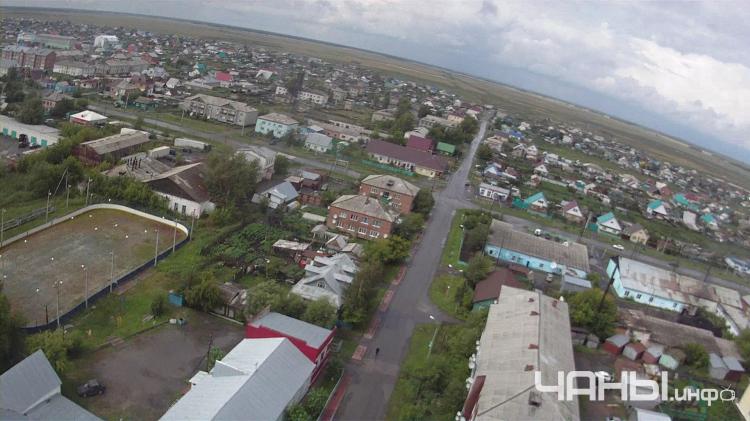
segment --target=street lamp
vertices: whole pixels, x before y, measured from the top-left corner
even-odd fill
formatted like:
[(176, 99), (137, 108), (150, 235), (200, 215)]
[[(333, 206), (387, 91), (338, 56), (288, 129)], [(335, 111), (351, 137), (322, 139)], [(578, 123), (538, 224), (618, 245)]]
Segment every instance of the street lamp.
[(59, 330), (60, 326), (60, 311), (59, 307), (60, 289), (63, 285), (63, 281), (61, 280), (57, 280), (59, 281), (55, 281), (53, 286), (56, 290), (56, 315), (57, 327)]
[(6, 213), (6, 209), (3, 208), (0, 212), (0, 247), (2, 247), (4, 240), (4, 214)]
[(114, 276), (115, 256), (114, 251), (110, 251), (111, 259), (111, 270), (110, 289), (110, 294), (112, 293), (113, 289), (114, 281), (115, 283)]
[[(440, 324), (437, 324), (434, 333), (428, 345), (428, 354), (427, 358), (429, 359), (430, 356), (433, 348), (434, 342), (440, 326)], [(430, 320), (434, 321), (436, 320), (434, 316), (430, 314), (429, 317)]]
[(38, 299), (40, 291), (40, 288), (36, 288), (35, 291), (37, 299)]

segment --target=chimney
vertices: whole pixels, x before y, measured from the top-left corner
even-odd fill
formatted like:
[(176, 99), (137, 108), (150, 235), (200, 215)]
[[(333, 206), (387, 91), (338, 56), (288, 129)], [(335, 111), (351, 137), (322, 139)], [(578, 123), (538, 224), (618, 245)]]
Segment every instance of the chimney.
[(542, 397), (540, 392), (536, 390), (531, 390), (529, 394), (529, 405), (536, 407), (540, 407), (542, 404)]

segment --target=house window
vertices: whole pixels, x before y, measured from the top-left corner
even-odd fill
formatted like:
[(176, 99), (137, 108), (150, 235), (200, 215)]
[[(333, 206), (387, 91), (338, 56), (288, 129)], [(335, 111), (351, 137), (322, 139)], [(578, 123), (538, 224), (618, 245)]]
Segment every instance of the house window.
[(348, 230), (353, 231), (355, 231), (356, 227), (354, 226), (356, 225), (350, 224)]
[(625, 291), (624, 296), (627, 297), (630, 295), (630, 291)]
[(368, 217), (364, 217), (363, 215), (361, 222), (363, 224), (367, 225), (368, 223)]
[(342, 228), (343, 226), (342, 220), (340, 219), (336, 221), (336, 223), (337, 227)]
[(186, 207), (186, 205), (182, 205), (182, 214), (185, 215), (187, 210)]
[(381, 223), (382, 224), (380, 220), (373, 220), (372, 225), (374, 227), (381, 227)]
[(372, 230), (370, 232), (370, 236), (375, 238), (379, 237), (380, 233), (378, 231)]
[(350, 219), (354, 221), (358, 221), (359, 218), (358, 215), (354, 214), (351, 214), (350, 217)]
[(677, 308), (678, 304), (679, 303), (673, 303), (673, 308)]
[(339, 216), (341, 217), (339, 218), (346, 218), (347, 216), (346, 212), (342, 212), (344, 211), (340, 212)]
[(367, 233), (367, 229), (363, 227), (360, 227), (358, 231), (361, 234), (365, 234)]
[(650, 298), (649, 296), (649, 303), (653, 302), (654, 298), (652, 295)]
[(640, 299), (642, 295), (641, 294), (637, 294), (636, 297), (636, 299)]

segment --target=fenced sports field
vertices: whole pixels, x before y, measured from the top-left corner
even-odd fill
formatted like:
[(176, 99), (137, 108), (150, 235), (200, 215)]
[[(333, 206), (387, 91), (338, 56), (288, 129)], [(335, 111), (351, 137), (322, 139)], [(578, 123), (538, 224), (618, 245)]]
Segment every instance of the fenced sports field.
[(185, 233), (168, 220), (158, 221), (119, 209), (92, 209), (17, 240), (0, 248), (0, 273), (3, 283), (3, 292), (7, 295), (13, 310), (23, 316), (27, 327), (39, 326), (56, 321), (59, 296), (59, 314), (64, 315), (110, 284), (111, 279), (118, 279), (154, 259), (158, 231), (158, 253), (172, 248), (174, 239), (179, 243), (186, 237)]

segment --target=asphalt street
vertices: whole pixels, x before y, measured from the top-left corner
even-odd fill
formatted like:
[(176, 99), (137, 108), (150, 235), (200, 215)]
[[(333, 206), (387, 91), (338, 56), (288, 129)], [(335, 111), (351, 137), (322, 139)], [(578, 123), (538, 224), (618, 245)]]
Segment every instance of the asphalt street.
[[(421, 241), (411, 259), (404, 277), (388, 309), (382, 317), (380, 327), (368, 344), (368, 353), (361, 363), (352, 362), (346, 367), (352, 378), (348, 392), (343, 401), (336, 418), (344, 420), (379, 420), (384, 418), (387, 404), (396, 382), (401, 364), (407, 353), (409, 343), (415, 324), (453, 322), (451, 318), (441, 313), (431, 302), (428, 296), (429, 287), (439, 266), (443, 248), (449, 232), (452, 219), (457, 209), (466, 207), (464, 201), (465, 185), (473, 160), (473, 156), (484, 135), (488, 120), (483, 119), (478, 133), (471, 143), (470, 149), (458, 170), (451, 176), (448, 186), (436, 196), (436, 204), (428, 221)], [(373, 350), (380, 347), (380, 354), (374, 359)], [(436, 320), (430, 319), (431, 314)]]

